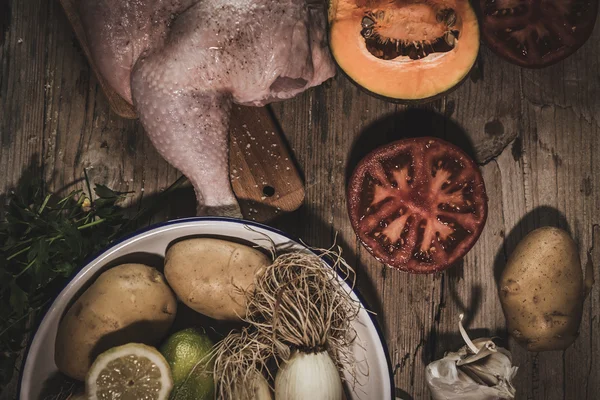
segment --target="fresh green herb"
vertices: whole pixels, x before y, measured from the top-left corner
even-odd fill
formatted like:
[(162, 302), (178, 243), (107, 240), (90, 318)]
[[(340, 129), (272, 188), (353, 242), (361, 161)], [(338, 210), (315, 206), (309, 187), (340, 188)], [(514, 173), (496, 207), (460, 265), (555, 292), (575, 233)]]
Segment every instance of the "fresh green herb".
[[(82, 265), (85, 259), (97, 253), (117, 239), (146, 224), (168, 194), (186, 180), (182, 177), (170, 187), (159, 195), (158, 201), (152, 201), (152, 208), (139, 210), (133, 214), (120, 205), (127, 193), (114, 191), (103, 185), (94, 185), (96, 198), (92, 200), (83, 190), (76, 190), (61, 198), (46, 191), (42, 181), (30, 181), (8, 194), (4, 218), (0, 225), (0, 392), (11, 379), (17, 367), (17, 359), (26, 343), (30, 329), (37, 325), (37, 320), (41, 313), (67, 281)], [(90, 188), (86, 173), (86, 180), (89, 194)]]

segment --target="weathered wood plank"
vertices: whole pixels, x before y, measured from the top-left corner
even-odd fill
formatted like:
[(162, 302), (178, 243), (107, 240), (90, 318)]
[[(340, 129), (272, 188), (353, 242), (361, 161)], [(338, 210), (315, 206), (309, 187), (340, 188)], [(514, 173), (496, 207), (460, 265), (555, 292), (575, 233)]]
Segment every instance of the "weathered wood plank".
[[(430, 396), (424, 380), (425, 364), (462, 345), (456, 329), (458, 313), (465, 313), (467, 330), (475, 337), (492, 334), (505, 338), (504, 321), (497, 294), (496, 277), (519, 240), (529, 231), (541, 225), (557, 225), (571, 230), (585, 262), (589, 249), (597, 283), (600, 279), (600, 176), (594, 172), (600, 170), (600, 62), (600, 24), (591, 40), (570, 59), (542, 71), (527, 71), (508, 65), (484, 49), (481, 58), (482, 71), (446, 97), (427, 105), (407, 108), (367, 96), (340, 74), (331, 82), (273, 108), (306, 179), (305, 205), (293, 214), (280, 217), (273, 224), (315, 246), (329, 246), (336, 237), (358, 274), (358, 288), (379, 319), (388, 346), (396, 384), (404, 398), (426, 399)], [(0, 194), (15, 183), (30, 163), (34, 172), (50, 180), (54, 189), (62, 189), (82, 177), (83, 168), (88, 168), (92, 180), (135, 193), (132, 203), (166, 187), (180, 174), (160, 158), (136, 121), (126, 121), (112, 114), (56, 0), (13, 0), (0, 4)], [(438, 276), (415, 276), (383, 268), (357, 241), (346, 215), (345, 180), (355, 164), (369, 149), (401, 137), (432, 134), (460, 144), (483, 162), (497, 155), (482, 168), (490, 199), (489, 221), (478, 243), (460, 265)], [(596, 284), (584, 307), (580, 338), (565, 352), (529, 354), (512, 341), (508, 342), (520, 371), (516, 380), (518, 399), (596, 399), (600, 390), (600, 285)], [(184, 189), (168, 214), (174, 216), (193, 206), (193, 192)], [(12, 398), (12, 393), (2, 393), (2, 398)]]
[(501, 153), (520, 133), (519, 125), (520, 117), (520, 68), (501, 61), (487, 48), (483, 47), (476, 67), (472, 72), (468, 81), (447, 97), (445, 108), (446, 116), (459, 122), (466, 133), (468, 145), (472, 147), (475, 159), (480, 163), (486, 163)]
[(48, 18), (40, 19), (41, 13), (48, 14), (49, 3), (23, 2), (3, 2), (0, 10), (4, 14), (1, 18), (3, 30), (0, 34), (0, 64), (1, 68), (0, 85), (0, 169), (2, 176), (0, 187), (1, 193), (17, 182), (22, 172), (32, 163), (34, 170), (39, 171), (43, 145), (42, 134), (44, 122), (44, 92), (46, 60), (45, 53), (48, 26), (52, 24)]

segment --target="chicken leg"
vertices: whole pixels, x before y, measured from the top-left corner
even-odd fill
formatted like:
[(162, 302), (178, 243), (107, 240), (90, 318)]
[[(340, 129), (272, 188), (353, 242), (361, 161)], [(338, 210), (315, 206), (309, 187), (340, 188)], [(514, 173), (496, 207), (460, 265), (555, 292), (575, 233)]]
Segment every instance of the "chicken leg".
[(115, 90), (134, 105), (142, 123), (153, 144), (164, 158), (189, 178), (195, 189), (199, 214), (240, 216), (240, 209), (229, 182), (228, 155), (228, 127), (232, 103), (260, 106), (273, 101), (287, 99), (333, 76), (335, 69), (325, 41), (325, 6), (321, 3), (308, 3), (304, 0), (82, 0), (80, 11), (94, 60), (103, 75)]

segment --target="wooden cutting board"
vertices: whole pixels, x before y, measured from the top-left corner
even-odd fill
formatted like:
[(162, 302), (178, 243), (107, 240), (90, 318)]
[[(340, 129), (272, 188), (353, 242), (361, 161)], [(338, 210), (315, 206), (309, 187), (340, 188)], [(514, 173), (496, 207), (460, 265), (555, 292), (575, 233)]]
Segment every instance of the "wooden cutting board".
[[(268, 108), (246, 107), (234, 105), (231, 118), (230, 139), (230, 166), (232, 187), (240, 203), (244, 216), (248, 219), (258, 221), (267, 221), (284, 212), (294, 211), (301, 206), (305, 195), (303, 181), (291, 157), (279, 126)], [(134, 108), (111, 88), (99, 72), (92, 59), (77, 9), (79, 0), (59, 0), (62, 6), (81, 46), (113, 111), (121, 117), (131, 119), (137, 118)]]

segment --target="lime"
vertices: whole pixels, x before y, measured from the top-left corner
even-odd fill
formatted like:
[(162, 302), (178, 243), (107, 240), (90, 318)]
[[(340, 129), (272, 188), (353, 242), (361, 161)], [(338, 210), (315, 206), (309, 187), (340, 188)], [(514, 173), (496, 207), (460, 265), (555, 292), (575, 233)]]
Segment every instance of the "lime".
[(137, 400), (141, 399), (154, 400), (167, 400), (173, 386), (170, 368), (166, 360), (155, 348), (143, 344), (131, 343), (125, 345), (112, 348), (99, 355), (91, 366), (86, 379), (86, 392), (88, 400), (110, 400), (114, 399), (127, 400)]
[(193, 328), (189, 328), (178, 332), (170, 336), (161, 348), (161, 352), (169, 364), (173, 375), (174, 385), (174, 389), (170, 399), (183, 400), (212, 400), (214, 396), (213, 369), (213, 363), (210, 354), (213, 347), (213, 343), (209, 337), (204, 333)]

